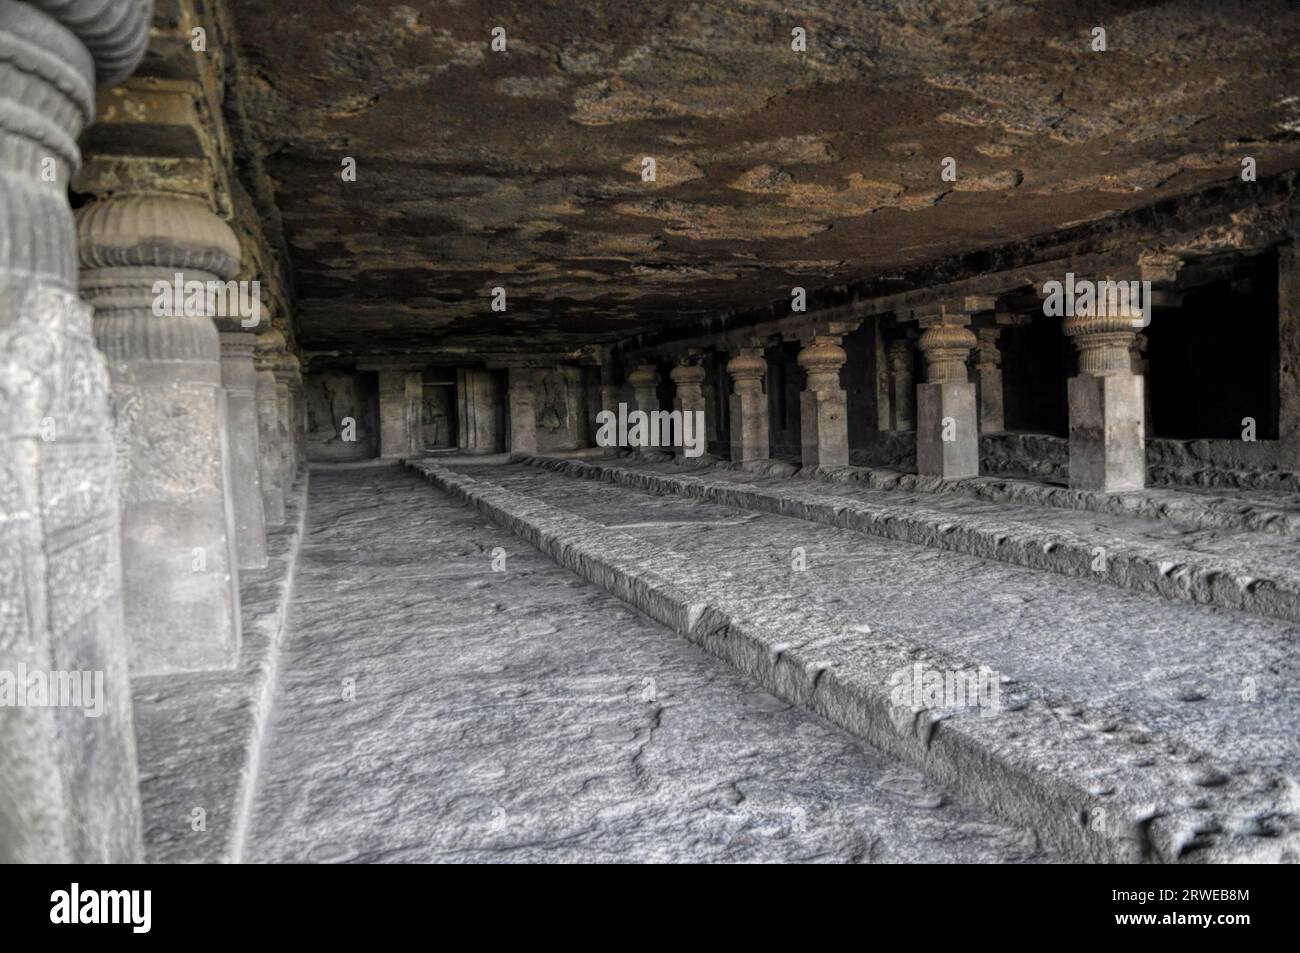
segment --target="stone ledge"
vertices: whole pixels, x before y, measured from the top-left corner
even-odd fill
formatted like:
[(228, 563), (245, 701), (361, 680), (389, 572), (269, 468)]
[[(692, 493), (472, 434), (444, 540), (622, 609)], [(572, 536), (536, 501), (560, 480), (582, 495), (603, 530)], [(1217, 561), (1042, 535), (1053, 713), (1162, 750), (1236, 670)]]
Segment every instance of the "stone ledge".
[[(884, 506), (851, 496), (835, 496), (808, 490), (795, 481), (776, 487), (709, 479), (707, 475), (668, 474), (649, 469), (512, 454), (512, 460), (574, 477), (600, 479), (657, 493), (692, 497), (735, 507), (793, 517), (886, 538), (1101, 582), (1168, 598), (1238, 610), (1291, 621), (1300, 621), (1300, 572), (1295, 565), (1248, 565), (1239, 559), (1153, 544), (1100, 532), (1092, 537), (1012, 519), (928, 511), (909, 500), (903, 505)], [(1093, 570), (1096, 548), (1105, 548), (1104, 570)], [(822, 479), (833, 479), (848, 467), (820, 473)]]
[[(800, 471), (800, 475), (838, 484), (861, 483), (873, 489), (955, 494), (995, 502), (1012, 502), (1040, 506), (1161, 520), (1196, 529), (1227, 529), (1236, 531), (1269, 532), (1300, 539), (1300, 510), (1288, 510), (1224, 497), (1196, 494), (1153, 487), (1120, 493), (1076, 489), (1015, 478), (984, 476), (950, 480), (870, 467), (844, 467), (831, 470)], [(730, 463), (723, 463), (721, 469), (735, 469)]]
[(1022, 682), (1002, 685), (1011, 700), (996, 717), (986, 717), (966, 711), (920, 712), (892, 705), (889, 675), (918, 662), (947, 671), (974, 669), (972, 661), (879, 631), (861, 634), (823, 607), (800, 606), (765, 615), (750, 608), (760, 601), (743, 580), (719, 580), (708, 567), (693, 566), (690, 558), (485, 481), (476, 480), (427, 461), (407, 464), (443, 491), (456, 496), (579, 575), (599, 585), (742, 671), (768, 690), (819, 715), (1019, 825), (1034, 829), (1043, 840), (1078, 861), (1257, 862), (1300, 859), (1300, 829), (1294, 785), (1282, 776), (1213, 759), (1166, 736), (1072, 702), (1047, 702), (1042, 690)]
[[(308, 478), (305, 473), (286, 502), (286, 523), (268, 530), (269, 563), (267, 569), (241, 572), (242, 646), (238, 668), (224, 671), (203, 671), (132, 678), (143, 815), (146, 860), (151, 863), (238, 862), (242, 854), (242, 838), (255, 783), (262, 738), (270, 710), (298, 552), (305, 523)], [(204, 809), (206, 831), (192, 830), (193, 809)]]

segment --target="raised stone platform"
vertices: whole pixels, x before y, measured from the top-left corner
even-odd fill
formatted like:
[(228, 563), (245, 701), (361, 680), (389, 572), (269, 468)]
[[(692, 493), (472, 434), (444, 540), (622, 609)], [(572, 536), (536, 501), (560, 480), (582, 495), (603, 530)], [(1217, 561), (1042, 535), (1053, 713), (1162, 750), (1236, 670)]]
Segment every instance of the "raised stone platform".
[(337, 862), (650, 861), (1039, 862), (1057, 859), (1036, 838), (840, 730), (773, 696), (726, 665), (538, 553), (460, 502), (398, 467), (314, 471), (310, 518), (295, 581), (291, 624), (249, 832), (247, 860), (261, 862)]
[[(620, 459), (584, 462), (517, 455), (517, 460), (573, 476), (604, 480), (657, 493), (671, 493), (769, 513), (777, 513), (887, 538), (1114, 585), (1125, 589), (1300, 622), (1300, 561), (1296, 556), (1296, 540), (1288, 534), (1208, 527), (1193, 530), (1174, 520), (1035, 505), (1016, 495), (1027, 487), (1021, 483), (1008, 501), (996, 502), (997, 484), (969, 480), (967, 490), (990, 493), (989, 500), (959, 492), (875, 488), (853, 480), (852, 467), (821, 474), (839, 482), (816, 479), (789, 480), (782, 468), (769, 475), (717, 466), (688, 469), (661, 462)], [(1202, 497), (1190, 493), (1173, 508), (1187, 515), (1201, 505)], [(1212, 500), (1200, 512), (1224, 513)], [(1211, 523), (1214, 517), (1202, 515), (1200, 522)]]
[(146, 860), (153, 863), (236, 862), (242, 860), (242, 844), (260, 756), (262, 737), (272, 702), (295, 567), (306, 514), (307, 479), (305, 475), (285, 501), (286, 517), (283, 526), (267, 528), (268, 565), (265, 569), (240, 572), (243, 639), (237, 668), (132, 678), (145, 841)]
[[(1300, 747), (1293, 730), (1300, 707), (1294, 657), (1297, 629), (1280, 623), (1061, 579), (1045, 588), (1043, 573), (794, 519), (595, 482), (576, 493), (571, 480), (533, 468), (513, 466), (458, 470), (420, 461), (411, 465), (561, 562), (708, 649), (783, 698), (808, 708), (1012, 821), (1029, 827), (1070, 858), (1098, 861), (1204, 861), (1297, 859), (1296, 781)], [(986, 666), (1001, 674), (1003, 705), (995, 718), (967, 708), (908, 710), (893, 703), (891, 678), (917, 664), (938, 672), (967, 672)], [(805, 572), (795, 568), (792, 553), (806, 560)]]

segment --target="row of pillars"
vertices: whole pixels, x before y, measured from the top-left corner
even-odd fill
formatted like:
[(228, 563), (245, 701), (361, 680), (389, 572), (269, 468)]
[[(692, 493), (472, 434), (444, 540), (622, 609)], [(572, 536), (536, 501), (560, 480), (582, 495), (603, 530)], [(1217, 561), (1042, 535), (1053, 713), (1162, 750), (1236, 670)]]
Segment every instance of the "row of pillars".
[(183, 195), (119, 193), (81, 209), (76, 216), (81, 296), (94, 307), (93, 340), (107, 361), (120, 504), (123, 604), (132, 673), (143, 674), (230, 667), (237, 662), (240, 643), (239, 570), (263, 569), (268, 563), (267, 529), (285, 522), (285, 500), (304, 462), (305, 422), (300, 364), (269, 320), (270, 300), (260, 301), (258, 326), (245, 328), (242, 315), (214, 314), (217, 299), (196, 295), (172, 313), (159, 314), (157, 287), (232, 280), (241, 271), (240, 245), (231, 228), (203, 203)]
[[(999, 328), (971, 329), (969, 313), (941, 311), (922, 320), (920, 337), (897, 340), (889, 347), (892, 429), (917, 431), (916, 466), (921, 475), (955, 480), (979, 474), (979, 434), (1004, 430)], [(1068, 382), (1070, 418), (1070, 485), (1076, 488), (1119, 492), (1145, 486), (1145, 408), (1143, 367), (1133, 315), (1067, 318), (1063, 330), (1074, 342), (1080, 354), (1079, 374)], [(807, 467), (831, 467), (849, 464), (847, 398), (840, 372), (847, 359), (840, 334), (828, 333), (806, 337), (796, 359), (805, 376), (800, 406), (802, 464)], [(769, 458), (769, 413), (765, 383), (767, 364), (760, 341), (737, 347), (725, 368), (733, 384), (729, 403), (732, 462), (751, 463)], [(669, 374), (675, 386), (674, 409), (703, 409), (704, 368), (683, 362)], [(658, 410), (658, 370), (655, 364), (642, 364), (626, 375), (639, 410)], [(923, 352), (926, 380), (915, 384), (912, 379), (912, 346)], [(603, 386), (602, 406), (613, 410), (618, 394), (617, 387)], [(971, 381), (966, 367), (974, 351), (977, 381)]]

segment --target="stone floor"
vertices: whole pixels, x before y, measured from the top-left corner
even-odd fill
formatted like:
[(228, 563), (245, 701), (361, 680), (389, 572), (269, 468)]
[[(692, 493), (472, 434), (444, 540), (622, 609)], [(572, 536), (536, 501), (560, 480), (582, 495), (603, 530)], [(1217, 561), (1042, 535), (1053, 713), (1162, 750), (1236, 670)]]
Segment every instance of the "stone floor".
[[(556, 564), (411, 473), (391, 467), (316, 470), (277, 688), (243, 857), (250, 861), (718, 860), (933, 861), (1053, 861), (1029, 831), (1008, 827), (850, 735), (766, 693), (723, 663)], [(666, 514), (636, 502), (618, 521), (662, 525)], [(542, 484), (554, 476), (534, 472), (520, 475)], [(594, 488), (579, 484), (568, 495), (583, 496)], [(701, 509), (701, 528), (717, 523)]]

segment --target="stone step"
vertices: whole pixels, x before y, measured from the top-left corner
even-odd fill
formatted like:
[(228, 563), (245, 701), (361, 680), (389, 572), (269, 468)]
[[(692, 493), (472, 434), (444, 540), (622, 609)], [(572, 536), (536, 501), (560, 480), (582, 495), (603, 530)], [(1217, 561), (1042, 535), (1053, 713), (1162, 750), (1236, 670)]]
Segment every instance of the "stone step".
[[(994, 706), (935, 707), (904, 688), (916, 671), (948, 675), (999, 670), (948, 646), (876, 623), (845, 577), (780, 573), (772, 557), (784, 559), (789, 546), (806, 540), (815, 562), (820, 545), (852, 546), (856, 534), (758, 514), (737, 523), (737, 510), (608, 487), (617, 500), (591, 489), (580, 493), (559, 477), (520, 467), (478, 468), (465, 473), (421, 461), (409, 464), (441, 489), (458, 496), (556, 560), (737, 667), (768, 690), (831, 721), (1017, 825), (1027, 826), (1067, 857), (1090, 861), (1210, 861), (1295, 859), (1300, 846), (1296, 784), (1280, 765), (1294, 766), (1294, 751), (1270, 758), (1265, 751), (1243, 761), (1230, 757), (1228, 743), (1209, 753), (1186, 740), (1217, 737), (1202, 726), (1179, 731), (1177, 714), (1156, 729), (1108, 703), (1091, 704), (1087, 691), (1107, 683), (1088, 675), (1072, 686), (1083, 694), (1042, 686), (1002, 666)], [(897, 571), (926, 552), (901, 543), (861, 543), (891, 549), (889, 556), (872, 560), (871, 573)], [(948, 554), (930, 554), (944, 563), (940, 576), (959, 579), (972, 560)], [(1294, 696), (1287, 696), (1284, 724), (1294, 724)], [(1266, 724), (1279, 716), (1276, 703), (1256, 719)], [(682, 534), (676, 546), (652, 536)], [(852, 573), (862, 579), (861, 559)], [(922, 588), (918, 600), (934, 598)]]
[[(1184, 528), (1272, 533), (1300, 540), (1300, 493), (1281, 490), (1179, 487), (1152, 487), (1119, 493), (1077, 489), (1033, 480), (997, 476), (945, 479), (878, 467), (846, 466), (807, 473), (819, 480), (849, 489), (860, 487), (878, 490), (950, 494), (998, 503), (1075, 510), (1143, 520), (1166, 521)], [(716, 469), (746, 472), (745, 468), (721, 462)]]
[(666, 463), (591, 461), (515, 455), (516, 461), (573, 477), (601, 480), (656, 493), (673, 494), (768, 513), (774, 513), (887, 538), (1114, 585), (1125, 589), (1291, 621), (1300, 621), (1300, 562), (1295, 541), (1280, 534), (1211, 529), (1187, 530), (1165, 521), (941, 494), (831, 485), (819, 480), (758, 477), (744, 471), (714, 468), (691, 470)]
[(403, 469), (323, 470), (313, 473), (309, 524), (293, 586), (291, 637), (286, 640), (245, 857), (250, 862), (838, 862), (1015, 863), (1059, 860), (1026, 829), (1010, 825), (825, 721), (776, 697), (720, 661), (531, 548), (465, 505)]

